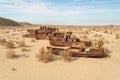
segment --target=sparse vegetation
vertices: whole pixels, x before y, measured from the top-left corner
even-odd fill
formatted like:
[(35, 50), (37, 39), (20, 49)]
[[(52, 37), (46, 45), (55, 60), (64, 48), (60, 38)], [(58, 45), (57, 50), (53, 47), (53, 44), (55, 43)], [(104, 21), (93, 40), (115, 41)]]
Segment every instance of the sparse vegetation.
[(7, 50), (6, 54), (6, 58), (9, 59), (11, 59), (16, 58), (15, 51), (13, 50)]
[(26, 45), (25, 41), (23, 40), (18, 42), (19, 47), (25, 47)]
[(102, 49), (104, 44), (105, 43), (101, 40), (99, 40), (98, 43), (98, 49)]
[(35, 42), (36, 40), (35, 39), (31, 39), (31, 42)]
[(93, 49), (91, 48), (96, 49), (102, 49), (104, 44), (103, 40), (92, 40), (94, 41), (90, 41), (92, 42), (92, 46), (89, 48)]
[(16, 69), (15, 68), (11, 68), (12, 71), (16, 71)]
[(20, 49), (22, 50), (20, 51), (24, 52), (28, 51), (28, 49), (24, 47)]
[(115, 39), (120, 39), (120, 35), (116, 33), (115, 35)]
[(72, 57), (71, 53), (67, 50), (64, 50), (64, 51), (60, 53), (61, 58), (65, 61), (70, 62), (72, 58)]
[(0, 44), (3, 45), (6, 43), (6, 39), (5, 38), (1, 38), (0, 40)]
[(45, 51), (45, 48), (43, 46), (39, 51), (37, 55), (36, 53), (36, 57), (38, 61), (42, 61), (42, 62), (46, 63), (52, 60), (52, 56), (51, 52)]
[(105, 53), (108, 54), (110, 51), (105, 47), (103, 48)]
[(84, 34), (83, 39), (87, 40), (85, 39), (87, 39), (89, 38), (85, 35)]
[(5, 46), (7, 47), (5, 48), (15, 48), (15, 45), (13, 41), (11, 40), (7, 42), (6, 42)]

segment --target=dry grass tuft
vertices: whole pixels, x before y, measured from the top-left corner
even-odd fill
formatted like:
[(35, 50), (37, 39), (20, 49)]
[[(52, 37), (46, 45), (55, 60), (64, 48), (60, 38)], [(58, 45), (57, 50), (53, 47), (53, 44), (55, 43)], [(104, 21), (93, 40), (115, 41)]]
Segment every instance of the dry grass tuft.
[(27, 58), (29, 57), (29, 56), (25, 54), (22, 55)]
[(10, 31), (6, 31), (6, 33), (10, 33)]
[(106, 56), (107, 57), (111, 57), (109, 53), (112, 52), (107, 49), (109, 48), (104, 47), (103, 49)]
[(30, 51), (26, 48), (25, 47), (21, 48), (21, 51), (23, 52)]
[(98, 49), (102, 49), (104, 44), (103, 40), (95, 40), (90, 42), (92, 42), (92, 44), (91, 48)]
[(35, 39), (31, 39), (31, 42), (35, 42), (36, 40)]
[(64, 51), (60, 53), (61, 58), (65, 61), (68, 62), (70, 62), (72, 58), (72, 57), (71, 53), (67, 50), (64, 50)]
[(115, 39), (120, 39), (120, 35), (116, 33), (115, 35)]
[(39, 50), (38, 54), (36, 54), (36, 57), (38, 61), (42, 61), (42, 62), (46, 63), (52, 60), (52, 53), (44, 50), (46, 49), (43, 47)]
[(15, 68), (11, 68), (12, 71), (16, 71), (16, 69)]
[(15, 51), (13, 50), (8, 50), (6, 53), (6, 57), (7, 59), (11, 59), (16, 58)]
[(19, 47), (26, 47), (26, 45), (25, 41), (21, 40), (23, 41), (19, 41), (18, 43)]
[(6, 43), (6, 39), (5, 38), (1, 38), (0, 40), (0, 44), (3, 45)]
[(10, 41), (6, 42), (6, 45), (5, 43), (6, 48), (15, 48), (14, 42), (11, 40)]
[(98, 49), (102, 49), (104, 44), (105, 43), (101, 40), (99, 40), (98, 43)]

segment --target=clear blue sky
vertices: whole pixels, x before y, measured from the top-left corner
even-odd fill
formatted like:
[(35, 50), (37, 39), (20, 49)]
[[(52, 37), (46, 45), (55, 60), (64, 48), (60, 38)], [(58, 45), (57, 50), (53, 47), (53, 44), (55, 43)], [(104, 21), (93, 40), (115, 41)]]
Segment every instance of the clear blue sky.
[(114, 24), (120, 24), (120, 0), (0, 0), (0, 16), (3, 17), (4, 17), (19, 21), (23, 21), (28, 22), (40, 24), (58, 24), (79, 25), (94, 25)]

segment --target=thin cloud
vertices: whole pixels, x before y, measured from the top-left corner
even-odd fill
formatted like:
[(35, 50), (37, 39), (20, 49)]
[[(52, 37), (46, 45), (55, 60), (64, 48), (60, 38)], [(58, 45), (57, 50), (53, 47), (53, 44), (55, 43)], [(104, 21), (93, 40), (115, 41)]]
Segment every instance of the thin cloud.
[[(69, 18), (69, 19), (75, 16), (79, 16), (80, 17), (81, 15), (85, 15), (85, 16), (89, 17), (89, 14), (91, 14), (106, 13), (104, 14), (109, 13), (114, 13), (112, 12), (116, 13), (119, 12), (120, 14), (120, 10), (119, 6), (118, 8), (100, 7), (96, 7), (96, 5), (100, 4), (101, 5), (105, 4), (108, 5), (108, 2), (107, 1), (89, 0), (72, 0), (77, 2), (77, 4), (79, 3), (83, 5), (74, 5), (76, 4), (68, 5), (67, 2), (65, 6), (61, 5), (55, 6), (55, 4), (59, 4), (60, 3), (49, 2), (42, 0), (33, 1), (27, 0), (0, 0), (0, 14), (5, 14), (6, 12), (8, 16), (11, 16), (10, 14), (12, 14), (12, 18), (13, 18), (13, 17), (17, 19), (21, 18), (21, 20), (22, 22), (22, 19), (26, 20), (25, 17), (26, 18), (30, 19), (32, 19), (27, 21), (33, 22), (32, 21), (33, 19), (34, 21), (33, 20), (34, 23), (36, 18), (37, 18), (39, 17), (35, 17), (36, 15), (41, 17), (41, 19), (45, 20), (43, 21), (54, 19), (53, 21), (55, 21), (57, 19), (62, 17), (63, 18), (67, 18), (65, 19)], [(88, 2), (91, 3), (97, 4), (95, 5), (90, 5), (92, 4), (87, 5)], [(40, 16), (47, 16), (46, 19)], [(32, 15), (30, 16), (29, 17), (31, 18), (28, 18), (28, 15)], [(80, 20), (77, 17), (75, 18), (78, 20)], [(79, 2), (87, 2), (85, 3), (81, 3)], [(16, 15), (19, 14), (19, 16)], [(47, 18), (48, 16), (49, 18), (49, 19)], [(36, 20), (40, 21), (38, 19)], [(21, 16), (23, 17), (20, 17)], [(50, 18), (51, 17), (53, 18)], [(62, 20), (63, 22), (63, 19)]]
[[(0, 4), (1, 2), (8, 3), (14, 3), (10, 5), (11, 4), (6, 4), (0, 5), (1, 10), (5, 10), (8, 9), (13, 11), (13, 10), (17, 12), (23, 12), (31, 14), (42, 14), (47, 15), (58, 16), (56, 15), (61, 16), (72, 15), (76, 15), (88, 13), (92, 13), (105, 12), (109, 12), (114, 10), (112, 9), (99, 9), (92, 7), (89, 8), (89, 6), (73, 6), (75, 5), (71, 6), (63, 7), (62, 6), (58, 7), (54, 7), (54, 6), (53, 4), (40, 1), (38, 2), (28, 3), (27, 1), (23, 0), (10, 0), (12, 1), (6, 0), (0, 0)], [(79, 1), (89, 1), (87, 0), (76, 0)], [(117, 10), (119, 11), (119, 9), (115, 9), (114, 11), (118, 11)], [(90, 0), (92, 1), (94, 0)]]

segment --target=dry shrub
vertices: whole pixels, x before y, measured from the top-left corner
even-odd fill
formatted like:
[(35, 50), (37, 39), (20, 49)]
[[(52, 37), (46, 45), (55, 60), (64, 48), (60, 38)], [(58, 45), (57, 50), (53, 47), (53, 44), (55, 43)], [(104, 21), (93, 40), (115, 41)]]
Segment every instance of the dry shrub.
[(104, 40), (104, 43), (109, 44), (109, 41), (108, 40)]
[(98, 37), (98, 34), (95, 34), (92, 36), (97, 37)]
[(109, 55), (110, 51), (105, 47), (103, 49), (106, 55), (106, 57), (110, 57), (110, 53)]
[(31, 42), (35, 42), (36, 40), (35, 39), (31, 39)]
[(6, 57), (7, 59), (11, 59), (16, 58), (15, 51), (13, 50), (8, 50), (6, 53)]
[(111, 30), (109, 34), (112, 35), (113, 34)]
[(0, 40), (0, 44), (3, 45), (6, 43), (6, 39), (5, 38), (1, 38)]
[(104, 44), (103, 40), (95, 40), (90, 42), (92, 42), (92, 44), (91, 48), (96, 49), (102, 49)]
[(6, 33), (9, 33), (9, 31), (6, 31)]
[(65, 50), (61, 52), (60, 55), (63, 60), (67, 62), (70, 62), (72, 58), (72, 57), (71, 53), (67, 50)]
[(7, 44), (5, 45), (7, 49), (8, 48), (15, 48), (14, 42), (11, 40), (5, 43)]
[(98, 40), (98, 49), (102, 49), (104, 44), (105, 43), (101, 40)]
[(28, 51), (28, 49), (24, 47), (22, 48), (21, 49), (22, 52)]
[(91, 44), (90, 49), (93, 49), (97, 47), (97, 45), (96, 40), (91, 40), (92, 46)]
[(52, 53), (44, 50), (46, 49), (43, 47), (39, 50), (38, 54), (36, 54), (36, 59), (37, 57), (38, 61), (42, 61), (42, 62), (46, 63), (52, 60)]
[(95, 34), (94, 37), (101, 37), (103, 36), (99, 34)]
[(116, 33), (115, 35), (115, 39), (120, 39), (120, 35)]
[(15, 68), (11, 68), (12, 71), (16, 71), (16, 69)]
[(43, 55), (45, 52), (45, 50), (43, 46), (39, 51), (37, 55), (36, 53), (36, 57), (39, 61), (42, 60)]
[(19, 41), (18, 43), (19, 47), (25, 47), (26, 45), (25, 41), (21, 40), (23, 41)]
[(88, 34), (89, 34), (89, 31), (86, 31), (83, 33)]
[(109, 52), (108, 48), (104, 47), (103, 49), (105, 53), (109, 53), (110, 51)]
[(106, 31), (105, 29), (104, 33), (108, 33), (107, 29)]
[(87, 39), (89, 38), (85, 35), (84, 34), (83, 39)]

